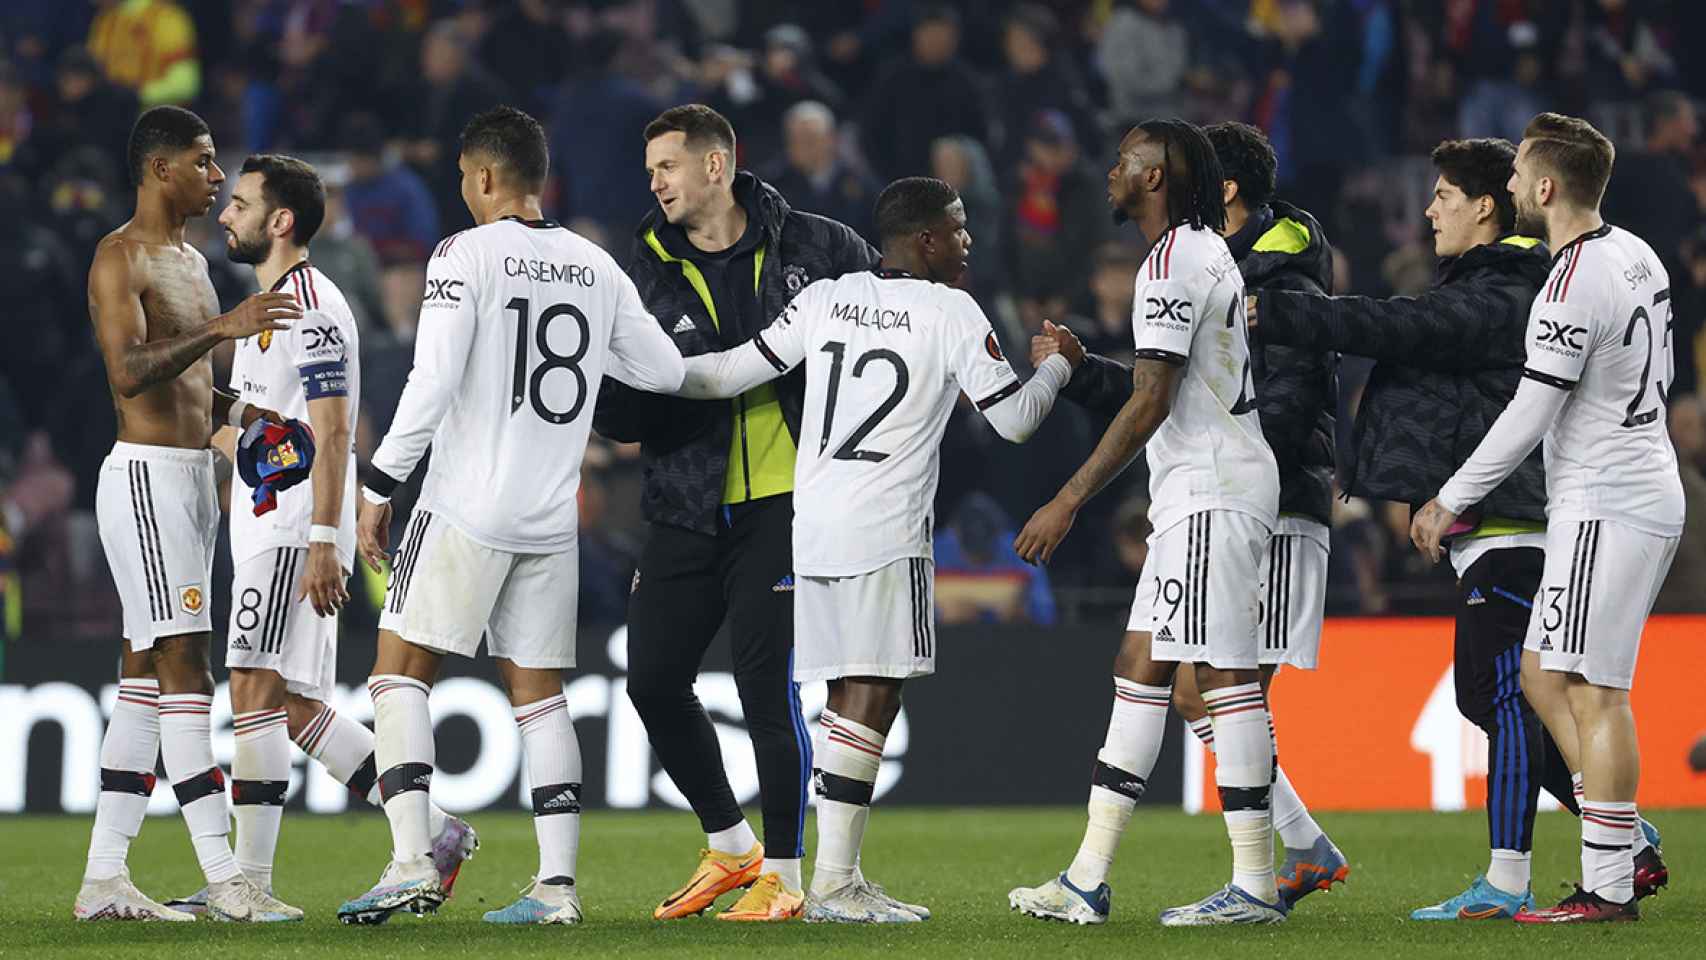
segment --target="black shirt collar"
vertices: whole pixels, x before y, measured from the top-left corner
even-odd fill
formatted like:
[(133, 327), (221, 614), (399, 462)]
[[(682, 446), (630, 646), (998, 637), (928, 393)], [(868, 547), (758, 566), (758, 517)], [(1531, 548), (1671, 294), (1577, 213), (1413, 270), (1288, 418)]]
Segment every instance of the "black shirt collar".
[(883, 266), (879, 264), (877, 267), (872, 268), (872, 272), (880, 279), (910, 279), (921, 280), (922, 278), (901, 269)]
[(1556, 251), (1552, 260), (1554, 267), (1564, 255), (1571, 248), (1592, 240), (1604, 237), (1611, 231), (1612, 225), (1608, 222), (1603, 223), (1601, 227), (1583, 234), (1565, 244)]
[(561, 224), (548, 218), (536, 219), (526, 219), (514, 214), (503, 216), (500, 220), (512, 221), (533, 229), (549, 229), (560, 228)]
[(282, 274), (270, 288), (269, 292), (279, 292), (295, 273), (308, 270), (310, 265), (308, 259), (304, 258), (293, 265)]

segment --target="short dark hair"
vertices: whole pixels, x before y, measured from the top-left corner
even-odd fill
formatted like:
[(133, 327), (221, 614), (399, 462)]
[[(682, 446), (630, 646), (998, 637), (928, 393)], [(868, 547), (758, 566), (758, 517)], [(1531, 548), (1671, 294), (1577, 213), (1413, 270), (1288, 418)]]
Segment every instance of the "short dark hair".
[(521, 110), (505, 105), (499, 105), (478, 113), (468, 121), (460, 136), (461, 152), (466, 155), (483, 154), (508, 171), (516, 185), (530, 192), (543, 191), (549, 168), (549, 152), (544, 128), (536, 119)]
[(1224, 178), (1234, 181), (1238, 188), (1238, 196), (1244, 205), (1252, 211), (1270, 202), (1274, 197), (1277, 181), (1277, 158), (1271, 143), (1261, 129), (1246, 123), (1231, 121), (1205, 126), (1203, 131), (1223, 169)]
[(1603, 196), (1615, 159), (1615, 149), (1611, 141), (1585, 120), (1549, 112), (1538, 114), (1528, 125), (1523, 136), (1529, 147), (1531, 161), (1545, 169), (1546, 173), (1559, 182), (1560, 192), (1567, 200), (1582, 208), (1597, 208)]
[(1445, 180), (1462, 191), (1472, 200), (1488, 195), (1494, 202), (1500, 233), (1509, 233), (1515, 228), (1516, 214), (1513, 198), (1507, 187), (1513, 171), (1516, 148), (1509, 141), (1499, 138), (1476, 138), (1444, 141), (1434, 148), (1430, 158)]
[(960, 198), (957, 192), (947, 182), (931, 177), (908, 177), (893, 181), (882, 190), (876, 201), (874, 215), (875, 225), (882, 240), (899, 239), (929, 228), (942, 216), (946, 208)]
[(1189, 223), (1195, 227), (1218, 231), (1224, 228), (1226, 216), (1222, 184), (1226, 178), (1212, 145), (1199, 127), (1182, 119), (1150, 119), (1140, 123), (1137, 128), (1146, 136), (1162, 145), (1166, 180), (1169, 225)]
[(645, 143), (673, 132), (683, 132), (687, 146), (696, 150), (723, 149), (733, 155), (737, 146), (735, 132), (729, 121), (716, 110), (704, 104), (690, 103), (667, 109), (644, 127), (643, 139)]
[(914, 27), (928, 23), (945, 22), (957, 29), (961, 26), (961, 19), (958, 9), (946, 3), (927, 3), (918, 7), (913, 20)]
[(246, 157), (240, 173), (261, 173), (262, 193), (269, 211), (288, 208), (294, 216), (293, 241), (300, 246), (308, 245), (323, 223), (326, 197), (324, 185), (317, 171), (309, 164), (296, 158), (278, 154), (262, 154)]
[(154, 107), (142, 113), (135, 122), (128, 141), (127, 162), (133, 186), (140, 186), (144, 178), (144, 169), (149, 158), (165, 150), (180, 151), (192, 148), (197, 137), (211, 134), (208, 126), (197, 114), (181, 107), (167, 105)]

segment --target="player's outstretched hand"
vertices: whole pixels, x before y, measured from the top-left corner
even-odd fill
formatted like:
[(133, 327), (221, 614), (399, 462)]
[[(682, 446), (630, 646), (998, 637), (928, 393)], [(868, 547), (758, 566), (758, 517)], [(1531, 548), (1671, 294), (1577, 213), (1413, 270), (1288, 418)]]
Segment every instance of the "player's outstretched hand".
[(302, 578), (297, 600), (309, 599), (317, 615), (324, 617), (335, 615), (348, 600), (347, 575), (343, 569), (333, 544), (317, 542), (309, 546), (307, 567)]
[(358, 551), (374, 572), (382, 572), (387, 558), (389, 533), (392, 511), (390, 503), (374, 504), (363, 497), (360, 502), (357, 523)]
[(237, 340), (268, 331), (289, 330), (289, 321), (301, 319), (304, 312), (293, 294), (281, 292), (260, 292), (249, 297), (228, 313), (216, 317), (213, 323), (225, 339)]
[(1014, 540), (1014, 549), (1022, 559), (1031, 564), (1046, 564), (1071, 528), (1075, 519), (1075, 511), (1058, 500), (1051, 501), (1036, 511)]
[(1058, 326), (1045, 319), (1043, 323), (1043, 334), (1054, 341), (1058, 352), (1065, 357), (1075, 370), (1084, 363), (1085, 353), (1081, 341), (1066, 326)]
[(1050, 356), (1060, 352), (1058, 343), (1055, 338), (1044, 331), (1032, 337), (1030, 351), (1030, 362), (1033, 369), (1038, 367)]
[(1412, 542), (1421, 553), (1434, 563), (1439, 563), (1442, 551), (1441, 542), (1446, 532), (1457, 518), (1457, 514), (1445, 508), (1435, 499), (1429, 501), (1414, 517), (1411, 529)]

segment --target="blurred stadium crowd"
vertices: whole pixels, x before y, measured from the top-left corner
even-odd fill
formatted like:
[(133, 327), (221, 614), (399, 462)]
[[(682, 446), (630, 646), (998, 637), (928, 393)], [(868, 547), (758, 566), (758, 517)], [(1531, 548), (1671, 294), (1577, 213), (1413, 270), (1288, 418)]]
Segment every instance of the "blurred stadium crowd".
[[(115, 428), (87, 318), (84, 280), (95, 242), (131, 211), (124, 143), (139, 106), (186, 104), (208, 120), (227, 171), (248, 152), (285, 151), (317, 163), (331, 187), (327, 221), (311, 254), (349, 295), (363, 329), (362, 457), (383, 433), (407, 372), (426, 256), (440, 237), (470, 224), (457, 192), (456, 135), (472, 112), (505, 101), (540, 116), (551, 134), (553, 175), (546, 211), (625, 258), (649, 203), (639, 132), (665, 106), (699, 100), (724, 111), (738, 130), (740, 162), (777, 186), (794, 206), (840, 219), (869, 236), (871, 201), (888, 178), (932, 172), (962, 192), (976, 246), (967, 280), (1019, 365), (1043, 317), (1067, 323), (1096, 351), (1129, 354), (1132, 282), (1145, 250), (1133, 226), (1114, 227), (1104, 201), (1103, 175), (1120, 132), (1144, 116), (1250, 120), (1268, 132), (1280, 156), (1281, 196), (1317, 214), (1336, 250), (1336, 292), (1384, 296), (1418, 291), (1435, 270), (1423, 209), (1435, 175), (1425, 155), (1441, 138), (1519, 135), (1529, 116), (1545, 108), (1587, 116), (1615, 139), (1620, 153), (1605, 211), (1661, 251), (1674, 286), (1678, 367), (1669, 410), (1689, 498), (1689, 525), (1660, 610), (1706, 609), (1706, 417), (1696, 391), (1697, 356), (1706, 356), (1706, 168), (1693, 101), (1706, 93), (1706, 58), (1687, 55), (1688, 37), (1706, 36), (1706, 4), (1685, 0), (1060, 0), (1056, 3), (712, 0), (5, 0), (0, 22), (0, 309), (0, 581), (4, 632), (111, 638), (118, 615), (91, 516), (95, 475)], [(1103, 425), (1064, 403), (1028, 448), (1009, 448), (964, 409), (949, 428), (939, 497), (938, 590), (944, 620), (1085, 620), (1124, 611), (1145, 547), (1145, 477), (1137, 466), (1101, 497), (1047, 574), (1023, 566), (1009, 548), (1012, 532), (1084, 456)], [(1450, 601), (1449, 571), (1429, 568), (1408, 547), (1406, 505), (1340, 500), (1334, 523), (1329, 613), (1437, 613)], [(637, 450), (595, 441), (583, 478), (581, 611), (590, 621), (620, 621), (639, 537)], [(251, 272), (230, 265), (211, 215), (192, 228), (227, 308), (249, 292)], [(1342, 449), (1367, 364), (1347, 358), (1342, 366)]]

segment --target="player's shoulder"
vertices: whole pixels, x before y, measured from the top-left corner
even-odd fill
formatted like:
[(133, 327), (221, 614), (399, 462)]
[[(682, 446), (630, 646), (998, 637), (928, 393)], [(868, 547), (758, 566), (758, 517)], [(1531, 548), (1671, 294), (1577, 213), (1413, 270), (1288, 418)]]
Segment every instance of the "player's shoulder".
[(1631, 289), (1652, 276), (1652, 271), (1657, 269), (1657, 256), (1643, 240), (1628, 231), (1606, 224), (1568, 242), (1555, 255), (1551, 271), (1537, 303), (1588, 307), (1608, 296), (1613, 296), (1623, 289)]
[(1237, 264), (1223, 238), (1212, 229), (1184, 223), (1168, 229), (1153, 245), (1139, 271), (1139, 280), (1158, 281), (1200, 279), (1205, 273), (1214, 279), (1237, 270)]

